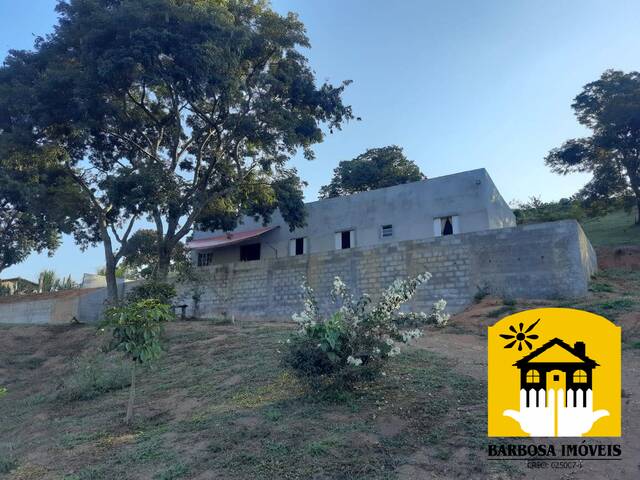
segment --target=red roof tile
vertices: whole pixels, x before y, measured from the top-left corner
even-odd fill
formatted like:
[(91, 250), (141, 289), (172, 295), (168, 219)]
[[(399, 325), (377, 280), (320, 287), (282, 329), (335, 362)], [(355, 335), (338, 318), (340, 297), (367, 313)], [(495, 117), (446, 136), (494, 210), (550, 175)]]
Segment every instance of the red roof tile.
[(280, 227), (278, 226), (274, 226), (270, 227), (265, 227), (257, 229), (234, 233), (233, 231), (226, 234), (212, 237), (203, 238), (191, 241), (186, 244), (186, 248), (193, 250), (211, 249), (218, 248), (238, 243), (248, 239), (254, 238)]

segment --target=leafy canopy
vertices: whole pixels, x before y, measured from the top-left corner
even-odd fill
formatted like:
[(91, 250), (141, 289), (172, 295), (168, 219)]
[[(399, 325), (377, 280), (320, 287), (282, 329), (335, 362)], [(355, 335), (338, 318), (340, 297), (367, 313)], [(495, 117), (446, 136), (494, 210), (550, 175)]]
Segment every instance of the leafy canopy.
[(287, 166), (288, 159), (300, 148), (308, 158), (314, 157), (311, 147), (352, 117), (351, 108), (340, 99), (348, 82), (318, 84), (301, 48), (310, 47), (303, 25), (295, 14), (279, 15), (266, 2), (247, 0), (71, 0), (58, 3), (59, 22), (51, 36), (37, 40), (34, 51), (12, 51), (0, 71), (0, 144), (38, 156), (50, 155), (82, 189), (87, 210), (79, 239), (86, 242), (105, 242), (107, 281), (115, 285), (115, 266), (122, 259), (136, 219), (145, 217), (154, 222), (158, 240), (158, 276), (166, 277), (173, 249), (199, 221), (205, 228), (222, 225), (229, 229), (244, 214), (267, 218), (278, 206), (292, 228), (304, 224), (299, 181), (295, 170)]
[(27, 158), (18, 160), (16, 155), (6, 152), (4, 156), (0, 155), (0, 271), (23, 261), (32, 252), (47, 251), (51, 254), (60, 245), (60, 232), (68, 233), (73, 230), (78, 209), (73, 207), (78, 198), (77, 189), (69, 183), (60, 169), (50, 168), (42, 170), (38, 168), (37, 160)]
[(406, 158), (401, 148), (396, 145), (379, 148), (372, 148), (351, 160), (341, 161), (335, 170), (330, 184), (322, 187), (319, 193), (320, 198), (328, 198), (387, 187), (417, 181), (426, 178), (421, 172), (416, 163)]
[[(140, 229), (131, 236), (123, 253), (124, 260), (121, 266), (128, 278), (150, 278), (155, 276), (158, 266), (158, 253), (159, 245), (157, 232), (153, 229)], [(184, 243), (178, 243), (173, 250), (170, 261), (169, 267), (170, 271), (180, 273), (185, 271), (190, 267), (190, 263), (187, 250), (184, 247)]]
[(587, 84), (575, 99), (572, 105), (579, 122), (593, 132), (589, 137), (568, 140), (561, 147), (554, 149), (547, 155), (545, 162), (555, 173), (566, 174), (573, 172), (591, 172), (594, 176), (581, 192), (582, 197), (593, 202), (629, 196), (635, 197), (636, 203), (640, 207), (640, 73), (636, 72), (625, 73), (621, 71), (607, 70), (598, 81)]

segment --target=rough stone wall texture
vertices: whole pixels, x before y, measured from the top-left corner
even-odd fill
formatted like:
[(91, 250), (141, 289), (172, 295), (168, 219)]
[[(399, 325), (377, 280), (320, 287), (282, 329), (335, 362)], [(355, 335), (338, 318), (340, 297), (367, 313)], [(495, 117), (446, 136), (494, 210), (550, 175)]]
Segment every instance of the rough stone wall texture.
[[(301, 284), (305, 277), (316, 291), (321, 309), (326, 313), (331, 307), (329, 293), (334, 276), (340, 276), (356, 295), (366, 292), (374, 296), (396, 279), (415, 275), (427, 271), (434, 276), (421, 287), (405, 308), (410, 311), (428, 311), (434, 301), (443, 298), (447, 300), (450, 313), (459, 311), (472, 302), (477, 289), (487, 287), (493, 294), (508, 298), (553, 298), (579, 297), (587, 294), (589, 277), (596, 271), (596, 254), (576, 221), (560, 221), (471, 233), (300, 256), (214, 266), (200, 269), (199, 280), (188, 284), (179, 284), (176, 302), (188, 304), (188, 315), (200, 318), (227, 316), (242, 320), (285, 321), (302, 308)], [(0, 323), (25, 323), (38, 324), (69, 323), (74, 317), (83, 322), (97, 322), (101, 318), (106, 297), (106, 288), (94, 288), (40, 295), (32, 295), (0, 298)]]
[(471, 302), (478, 289), (487, 288), (494, 294), (509, 298), (564, 298), (586, 296), (589, 278), (596, 270), (595, 252), (577, 222), (569, 220), (462, 234), (458, 235), (299, 256), (199, 268), (198, 281), (179, 286), (179, 301), (189, 305), (188, 314), (201, 318), (226, 316), (242, 320), (284, 321), (302, 308), (301, 283), (305, 277), (316, 292), (321, 309), (326, 313), (331, 307), (329, 293), (334, 276), (340, 276), (356, 295), (366, 292), (374, 296), (396, 279), (415, 275), (427, 271), (433, 275), (432, 279), (421, 287), (406, 309), (412, 311), (428, 311), (434, 301), (444, 297), (451, 312), (460, 311)]

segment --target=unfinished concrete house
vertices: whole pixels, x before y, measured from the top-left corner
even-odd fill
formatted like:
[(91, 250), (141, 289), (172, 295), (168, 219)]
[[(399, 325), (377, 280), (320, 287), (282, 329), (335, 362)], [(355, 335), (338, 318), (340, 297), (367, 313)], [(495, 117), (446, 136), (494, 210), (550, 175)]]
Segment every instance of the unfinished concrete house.
[(239, 227), (232, 232), (195, 232), (194, 239), (186, 246), (191, 249), (193, 262), (200, 267), (238, 262), (260, 260), (390, 244), (410, 240), (415, 240), (515, 226), (515, 217), (484, 168), (461, 173), (339, 197), (307, 203), (307, 226), (291, 232), (279, 212), (275, 213), (270, 224), (265, 226), (249, 217), (243, 219)]
[(433, 276), (406, 306), (410, 310), (427, 311), (435, 300), (445, 298), (451, 312), (461, 311), (481, 289), (506, 298), (551, 298), (578, 297), (587, 294), (588, 280), (596, 268), (595, 253), (577, 221), (565, 221), (516, 226), (515, 217), (484, 168), (351, 195), (307, 203), (307, 225), (292, 232), (277, 211), (268, 226), (246, 217), (233, 232), (197, 231), (188, 245), (199, 280), (180, 288), (182, 300), (189, 305), (189, 313), (197, 317), (229, 316), (251, 320), (286, 320), (302, 306), (300, 285), (306, 279), (317, 292), (321, 309), (330, 310), (329, 290), (334, 277), (339, 275), (357, 294), (366, 292), (374, 296), (396, 279), (429, 271)]

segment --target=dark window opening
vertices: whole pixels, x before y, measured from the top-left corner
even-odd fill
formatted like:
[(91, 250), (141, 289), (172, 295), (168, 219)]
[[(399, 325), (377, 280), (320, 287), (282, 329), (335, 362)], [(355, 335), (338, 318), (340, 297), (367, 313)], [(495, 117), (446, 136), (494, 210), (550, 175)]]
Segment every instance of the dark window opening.
[(197, 265), (200, 267), (211, 265), (213, 257), (213, 253), (212, 252), (208, 252), (206, 253), (199, 253), (197, 257)]
[(351, 235), (350, 236), (350, 231), (344, 231), (342, 232), (341, 233), (341, 247), (342, 249), (346, 249), (351, 248), (351, 243), (350, 239)]
[(383, 225), (382, 228), (382, 237), (389, 237), (393, 236), (393, 226), (391, 225)]
[(299, 238), (295, 239), (295, 255), (303, 255), (304, 253), (304, 238)]
[(446, 217), (443, 224), (442, 235), (452, 235), (453, 233), (453, 228), (452, 224), (451, 217)]
[(240, 261), (249, 261), (260, 260), (260, 248), (261, 244), (257, 243), (256, 244), (242, 245), (240, 248)]

